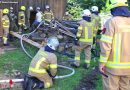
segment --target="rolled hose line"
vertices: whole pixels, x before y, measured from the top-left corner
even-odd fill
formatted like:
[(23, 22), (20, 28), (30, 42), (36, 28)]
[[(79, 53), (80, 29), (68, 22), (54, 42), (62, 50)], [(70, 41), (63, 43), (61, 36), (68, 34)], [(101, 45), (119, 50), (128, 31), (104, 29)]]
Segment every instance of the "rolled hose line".
[[(27, 37), (27, 38), (32, 34), (37, 31), (37, 30), (44, 22), (43, 20), (37, 27), (35, 30), (29, 33), (25, 34), (22, 35), (20, 39), (20, 42), (22, 49), (26, 54), (28, 56), (32, 59), (33, 57), (28, 53), (23, 44), (23, 39), (26, 35)], [(75, 70), (72, 68), (66, 66), (60, 65), (58, 65), (58, 67), (72, 71), (70, 72), (72, 73), (65, 75), (61, 76), (57, 76), (53, 79), (61, 79), (69, 77), (75, 74)]]

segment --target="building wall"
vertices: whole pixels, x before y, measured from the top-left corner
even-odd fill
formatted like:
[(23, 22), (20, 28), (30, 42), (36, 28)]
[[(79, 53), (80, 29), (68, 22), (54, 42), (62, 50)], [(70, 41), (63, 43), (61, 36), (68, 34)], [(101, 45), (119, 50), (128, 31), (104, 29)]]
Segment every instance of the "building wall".
[(27, 9), (29, 6), (33, 6), (34, 8), (38, 7), (42, 7), (41, 8), (43, 12), (46, 4), (50, 5), (51, 9), (52, 9), (54, 14), (56, 18), (61, 19), (65, 11), (65, 7), (67, 2), (67, 0), (0, 0), (0, 9), (6, 8), (13, 7), (16, 14), (18, 12), (19, 8), (21, 5), (25, 5)]

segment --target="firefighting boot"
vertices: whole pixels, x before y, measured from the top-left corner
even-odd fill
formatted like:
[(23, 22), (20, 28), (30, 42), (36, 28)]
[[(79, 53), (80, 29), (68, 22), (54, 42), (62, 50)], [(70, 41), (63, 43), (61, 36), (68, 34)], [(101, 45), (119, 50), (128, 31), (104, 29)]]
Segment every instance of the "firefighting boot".
[(44, 82), (41, 81), (35, 77), (31, 77), (31, 78), (33, 81), (33, 87), (31, 88), (35, 89), (39, 89), (44, 88)]
[(80, 61), (75, 60), (75, 62), (71, 63), (71, 66), (77, 68), (80, 66)]
[(83, 67), (85, 69), (89, 69), (90, 65), (89, 62), (88, 64), (84, 64)]

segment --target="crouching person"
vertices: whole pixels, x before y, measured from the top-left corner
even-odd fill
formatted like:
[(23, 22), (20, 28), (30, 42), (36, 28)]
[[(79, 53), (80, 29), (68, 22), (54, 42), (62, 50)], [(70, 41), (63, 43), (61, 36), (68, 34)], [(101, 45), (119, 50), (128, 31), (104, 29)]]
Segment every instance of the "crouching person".
[(47, 44), (46, 46), (41, 48), (32, 60), (29, 68), (28, 75), (25, 76), (23, 86), (24, 90), (33, 90), (43, 88), (50, 88), (53, 84), (53, 78), (56, 76), (57, 72), (57, 58), (55, 54), (54, 55), (54, 50), (56, 50), (57, 46), (58, 48), (59, 43), (58, 39), (56, 37), (52, 37), (48, 39)]

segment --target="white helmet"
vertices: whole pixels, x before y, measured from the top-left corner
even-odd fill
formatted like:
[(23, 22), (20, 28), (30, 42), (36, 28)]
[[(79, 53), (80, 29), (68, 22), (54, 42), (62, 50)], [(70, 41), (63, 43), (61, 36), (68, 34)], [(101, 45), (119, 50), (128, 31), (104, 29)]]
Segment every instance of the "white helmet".
[(65, 15), (69, 15), (69, 12), (65, 12)]
[(59, 41), (58, 41), (57, 37), (50, 37), (49, 39), (48, 37), (47, 43), (47, 47), (48, 45), (51, 49), (56, 50), (56, 49), (59, 45)]
[(46, 5), (45, 8), (48, 9), (50, 8), (49, 5)]
[(40, 7), (37, 7), (36, 10), (40, 10)]
[(33, 10), (33, 7), (31, 6), (30, 5), (29, 10)]
[(98, 11), (98, 7), (96, 6), (92, 6), (91, 9), (91, 11), (95, 12)]
[(13, 7), (10, 7), (10, 10), (13, 10)]
[(86, 10), (83, 10), (82, 16), (89, 16), (90, 18), (91, 14), (91, 13), (89, 9), (84, 9)]

